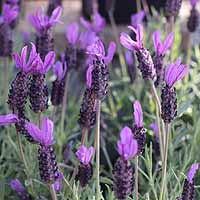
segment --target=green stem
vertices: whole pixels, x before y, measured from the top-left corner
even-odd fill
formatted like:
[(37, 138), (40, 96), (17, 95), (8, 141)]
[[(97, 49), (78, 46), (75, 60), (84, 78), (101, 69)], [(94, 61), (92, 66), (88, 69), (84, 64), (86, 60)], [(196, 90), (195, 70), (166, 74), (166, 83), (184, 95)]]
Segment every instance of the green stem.
[(139, 160), (138, 156), (136, 156), (135, 161), (135, 194), (136, 200), (139, 200), (138, 185), (138, 164), (139, 166), (138, 162)]
[(96, 196), (97, 198), (95, 199), (99, 200), (101, 199), (100, 182), (100, 120), (101, 104), (101, 100), (96, 100)]
[[(165, 135), (163, 131), (164, 130), (164, 126), (162, 122), (160, 125), (160, 121), (163, 121), (159, 119), (161, 118), (161, 105), (160, 100), (157, 93), (155, 86), (153, 81), (150, 81), (151, 86), (154, 98), (156, 105), (156, 120), (158, 128), (159, 141), (160, 145), (161, 158), (162, 162), (164, 158), (164, 147)], [(161, 124), (162, 126), (162, 133), (161, 130)]]
[(85, 126), (83, 129), (82, 127), (82, 131), (81, 144), (83, 145), (87, 143), (88, 135), (88, 130)]
[(141, 10), (141, 1), (140, 0), (136, 0), (137, 13), (138, 12)]
[(169, 138), (169, 134), (170, 134), (169, 132), (170, 126), (169, 124), (165, 124), (166, 134), (166, 141), (164, 151), (164, 160), (163, 164), (162, 177), (162, 182), (161, 189), (160, 198), (158, 199), (163, 200), (163, 199), (165, 200), (166, 192), (165, 193), (167, 186), (167, 179), (166, 177), (167, 173), (166, 175), (167, 169), (167, 162), (168, 154)]
[(52, 199), (53, 200), (57, 200), (56, 192), (55, 191), (54, 184), (50, 184), (49, 187), (50, 187), (50, 191)]
[(64, 91), (64, 95), (63, 100), (62, 107), (61, 122), (61, 133), (65, 132), (64, 131), (64, 127), (65, 115), (67, 104), (67, 96), (68, 90), (69, 78), (70, 74), (67, 74), (66, 79), (65, 87)]

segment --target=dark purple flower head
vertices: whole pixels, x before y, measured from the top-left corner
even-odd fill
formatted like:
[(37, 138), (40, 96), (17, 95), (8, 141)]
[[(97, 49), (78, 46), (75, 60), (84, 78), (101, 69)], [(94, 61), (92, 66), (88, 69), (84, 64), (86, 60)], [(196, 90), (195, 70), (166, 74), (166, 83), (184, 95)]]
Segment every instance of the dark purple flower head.
[(0, 126), (7, 126), (8, 125), (17, 123), (19, 120), (17, 116), (18, 115), (12, 114), (9, 114), (5, 115), (0, 115)]
[(179, 59), (178, 59), (172, 64), (167, 65), (165, 73), (165, 80), (168, 86), (171, 87), (179, 80), (181, 80), (186, 74), (188, 70), (188, 66), (183, 64), (181, 64), (181, 60)]
[(50, 51), (45, 57), (44, 63), (40, 57), (39, 56), (39, 60), (37, 64), (37, 65), (34, 66), (36, 67), (32, 67), (31, 72), (35, 73), (46, 74), (50, 68), (51, 68), (55, 61), (55, 53), (54, 51)]
[(15, 180), (11, 180), (9, 184), (13, 191), (14, 190), (15, 191), (20, 195), (25, 192), (25, 188), (24, 187), (18, 179), (13, 179)]
[(92, 147), (88, 148), (83, 145), (81, 145), (79, 149), (76, 153), (77, 158), (79, 159), (82, 164), (87, 165), (90, 163), (92, 156), (94, 152), (94, 148)]
[(53, 69), (53, 71), (57, 78), (58, 81), (59, 79), (59, 81), (63, 79), (65, 75), (67, 69), (67, 65), (65, 61), (64, 65), (64, 69), (63, 67), (63, 63), (59, 61), (57, 61), (54, 66)]
[(190, 0), (190, 3), (192, 7), (196, 7), (197, 1), (198, 0)]
[(122, 45), (126, 48), (130, 50), (138, 50), (142, 48), (143, 48), (143, 41), (142, 43), (143, 32), (142, 27), (139, 23), (135, 29), (133, 26), (128, 26), (128, 28), (132, 30), (136, 35), (136, 41), (132, 40), (132, 38), (126, 33), (121, 33), (120, 37), (120, 41)]
[(39, 61), (39, 55), (36, 51), (36, 48), (34, 44), (32, 43), (31, 42), (32, 47), (31, 51), (27, 59), (27, 48), (28, 48), (27, 46), (23, 47), (21, 51), (21, 55), (17, 54), (19, 53), (14, 53), (13, 56), (14, 62), (15, 60), (16, 67), (20, 69), (25, 72), (29, 72), (31, 71), (33, 67), (35, 67)]
[(131, 24), (135, 29), (139, 23), (140, 24), (141, 24), (145, 16), (145, 12), (143, 10), (135, 14), (131, 15)]
[(138, 147), (137, 142), (134, 138), (132, 132), (132, 130), (128, 127), (124, 127), (120, 133), (120, 139), (117, 144), (118, 149), (118, 153), (121, 155), (124, 160), (131, 160), (137, 153), (137, 151)]
[(135, 125), (138, 129), (139, 128), (143, 127), (143, 115), (142, 108), (140, 102), (136, 100), (133, 105), (134, 109), (134, 117)]
[(92, 44), (93, 45), (88, 46), (87, 51), (88, 54), (93, 56), (97, 56), (99, 59), (103, 59), (105, 64), (109, 64), (112, 60), (116, 49), (116, 45), (113, 41), (109, 43), (108, 52), (106, 57), (105, 52), (105, 50), (103, 42), (100, 39), (98, 40)]
[(91, 23), (83, 18), (84, 17), (80, 17), (80, 21), (83, 26), (88, 30), (92, 31), (96, 33), (99, 33), (103, 31), (105, 27), (106, 23), (105, 19), (97, 12), (95, 12), (92, 18), (92, 23)]
[(91, 31), (84, 31), (86, 32), (81, 32), (79, 38), (79, 45), (81, 49), (85, 49), (90, 45), (94, 43), (98, 40), (99, 40), (99, 39), (95, 32)]
[(157, 55), (159, 55), (163, 56), (171, 46), (173, 42), (174, 38), (174, 34), (172, 32), (168, 35), (163, 43), (161, 42), (160, 35), (160, 31), (156, 31), (153, 33), (153, 37), (154, 47)]
[(187, 175), (187, 180), (188, 178), (189, 183), (193, 183), (193, 179), (195, 174), (199, 167), (199, 164), (198, 163), (194, 163), (191, 167)]
[(78, 40), (79, 34), (79, 28), (78, 23), (74, 22), (76, 23), (69, 24), (66, 28), (66, 37), (69, 43), (73, 46), (75, 46)]
[(3, 4), (2, 12), (2, 16), (0, 18), (0, 24), (4, 22), (5, 23), (10, 24), (18, 17), (19, 11), (19, 7), (17, 5), (13, 6), (10, 5), (6, 3)]
[(154, 132), (154, 136), (158, 137), (158, 132), (159, 134), (158, 129), (158, 125), (156, 123), (152, 123), (150, 126), (150, 127), (153, 131)]
[(50, 17), (46, 16), (43, 9), (42, 8), (41, 13), (38, 9), (35, 14), (30, 15), (29, 19), (31, 24), (35, 28), (36, 32), (40, 34), (41, 32), (46, 31), (49, 29), (58, 22), (60, 22), (59, 19), (61, 15), (62, 11), (62, 7), (58, 6), (52, 13), (52, 15)]
[(41, 130), (39, 127), (34, 124), (30, 122), (28, 122), (25, 126), (30, 135), (32, 136), (34, 140), (42, 145), (47, 146), (51, 146), (53, 143), (54, 138), (53, 137), (53, 131), (54, 125), (52, 121), (47, 118), (44, 118), (42, 121), (41, 126)]

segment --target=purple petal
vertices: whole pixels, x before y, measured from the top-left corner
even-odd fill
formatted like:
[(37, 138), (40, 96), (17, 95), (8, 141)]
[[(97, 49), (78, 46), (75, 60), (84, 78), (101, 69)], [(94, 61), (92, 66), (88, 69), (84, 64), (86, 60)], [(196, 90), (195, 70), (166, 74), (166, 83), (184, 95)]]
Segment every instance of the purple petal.
[(27, 49), (27, 46), (26, 46), (22, 48), (21, 53), (21, 66), (22, 64), (21, 68), (24, 69), (26, 65)]
[(143, 125), (143, 114), (140, 102), (139, 101), (135, 101), (134, 104), (134, 117), (135, 125), (138, 127), (136, 128), (141, 128)]
[(5, 115), (0, 115), (0, 126), (7, 126), (8, 125), (17, 123), (19, 120), (17, 116), (18, 115), (12, 114), (9, 114)]
[(44, 141), (44, 136), (41, 130), (34, 124), (30, 122), (27, 122), (25, 126), (27, 131), (28, 131), (28, 132), (33, 138), (33, 139), (41, 144), (45, 144), (43, 143)]
[(92, 72), (94, 68), (93, 64), (89, 64), (89, 66), (87, 70), (86, 76), (87, 84), (88, 88), (91, 88), (92, 84)]
[(120, 43), (126, 48), (130, 50), (137, 50), (139, 47), (138, 43), (132, 40), (132, 39), (129, 35), (125, 33), (121, 33), (120, 38)]
[(49, 22), (50, 26), (51, 26), (58, 22), (60, 17), (62, 13), (62, 8), (63, 7), (59, 6), (58, 7), (53, 10), (55, 11), (53, 11), (51, 16), (49, 20)]
[(163, 45), (161, 53), (163, 56), (171, 46), (173, 44), (174, 38), (174, 34), (172, 31), (167, 37), (164, 42)]
[(187, 178), (190, 183), (194, 182), (193, 181), (194, 176), (199, 167), (199, 164), (198, 163), (194, 163), (191, 167), (187, 175)]
[(73, 45), (75, 45), (78, 39), (79, 29), (78, 23), (74, 22), (76, 23), (73, 23), (67, 26), (66, 29), (66, 37), (69, 43)]
[(91, 30), (91, 24), (86, 20), (82, 17), (80, 17), (80, 21), (81, 23), (86, 29)]
[(125, 50), (125, 58), (127, 65), (131, 66), (132, 65), (134, 64), (134, 60), (133, 57), (132, 52), (127, 50), (126, 52)]
[(2, 11), (2, 15), (5, 22), (9, 24), (18, 17), (19, 12), (19, 8), (18, 5), (12, 6), (8, 4), (4, 3), (3, 6)]
[(11, 180), (9, 184), (12, 189), (12, 190), (16, 191), (19, 195), (25, 192), (25, 188), (24, 187), (18, 179), (13, 179), (15, 180)]
[(160, 54), (160, 48), (162, 48), (162, 46), (160, 38), (160, 31), (155, 31), (153, 34), (153, 39), (154, 47), (156, 51), (157, 54)]
[(85, 49), (90, 45), (94, 43), (98, 40), (99, 40), (99, 39), (96, 34), (96, 33), (91, 31), (87, 31), (85, 32), (81, 32), (80, 36), (79, 37), (80, 48)]
[(158, 138), (158, 132), (159, 134), (158, 125), (156, 123), (152, 123), (150, 126), (150, 127), (153, 131), (155, 136)]
[(105, 55), (105, 51), (103, 43), (101, 40), (99, 40), (89, 46), (87, 48), (87, 52), (85, 52), (91, 55), (93, 55), (103, 58)]
[(186, 74), (188, 70), (188, 66), (186, 65), (180, 64), (180, 60), (178, 58), (175, 63), (167, 66), (166, 70), (165, 79), (165, 80), (168, 85), (168, 86), (172, 87), (177, 81), (182, 79)]
[(77, 158), (85, 165), (88, 165), (94, 152), (94, 148), (92, 147), (88, 148), (88, 149), (83, 145), (81, 145), (79, 149), (76, 153)]
[(197, 3), (197, 0), (190, 0), (190, 3), (192, 7), (195, 7)]
[(106, 25), (106, 22), (104, 18), (97, 12), (93, 15), (93, 31), (97, 33), (98, 33), (102, 32)]
[(120, 133), (120, 137), (121, 139), (117, 144), (118, 148), (118, 152), (125, 160), (129, 160), (133, 158), (136, 155), (137, 151), (137, 142), (134, 138), (131, 130), (129, 127), (124, 127)]
[(43, 143), (45, 146), (49, 146), (52, 145), (54, 139), (53, 137), (53, 133), (54, 125), (52, 121), (47, 118), (45, 118), (42, 120), (41, 129), (43, 136), (44, 139)]
[(111, 41), (113, 42), (110, 42), (108, 49), (108, 53), (106, 57), (104, 57), (105, 64), (109, 64), (112, 60), (116, 50), (116, 46), (115, 42)]
[(44, 64), (43, 63), (43, 68), (44, 72), (42, 73), (47, 73), (48, 71), (54, 63), (55, 61), (55, 52), (53, 51), (49, 52), (45, 57)]
[(13, 55), (12, 56), (15, 62), (17, 68), (21, 68), (22, 64), (21, 66), (21, 59), (18, 53), (13, 53)]
[(141, 11), (133, 15), (131, 15), (131, 24), (134, 28), (135, 27), (139, 24), (141, 24), (144, 18), (145, 14), (145, 12), (143, 11)]
[(59, 81), (60, 80), (63, 78), (63, 73), (64, 75), (63, 71), (64, 73), (63, 69), (63, 65), (62, 62), (58, 61), (57, 61), (54, 66), (53, 69), (53, 71)]

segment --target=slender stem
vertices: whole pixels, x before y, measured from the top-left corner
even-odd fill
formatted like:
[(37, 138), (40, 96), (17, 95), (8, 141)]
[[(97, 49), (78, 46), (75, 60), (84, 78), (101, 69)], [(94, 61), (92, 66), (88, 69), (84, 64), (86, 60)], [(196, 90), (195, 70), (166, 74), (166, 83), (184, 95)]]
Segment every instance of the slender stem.
[(52, 121), (55, 122), (56, 113), (57, 107), (55, 106), (53, 106), (52, 115)]
[(138, 163), (139, 159), (137, 155), (135, 159), (135, 194), (136, 200), (139, 200), (138, 185), (138, 169), (139, 161)]
[(97, 100), (96, 103), (96, 194), (97, 200), (100, 200), (101, 199), (100, 182), (100, 120), (101, 104), (101, 100)]
[(40, 128), (41, 124), (41, 112), (39, 112), (38, 115), (38, 125)]
[[(161, 116), (161, 105), (160, 100), (159, 98), (154, 84), (153, 81), (150, 81), (151, 86), (153, 94), (156, 104), (156, 119), (158, 127), (159, 137), (160, 149), (161, 155), (161, 159), (163, 162), (164, 154), (164, 147), (165, 135), (163, 129), (164, 131), (164, 126), (163, 122), (160, 125), (160, 121), (161, 121), (163, 120), (160, 120)], [(162, 133), (161, 131), (161, 127), (160, 127), (162, 124)]]
[(119, 55), (119, 59), (121, 67), (121, 72), (124, 77), (127, 73), (126, 72), (126, 66), (124, 58), (122, 49), (121, 48), (120, 42), (119, 40), (118, 31), (115, 21), (113, 14), (113, 10), (111, 9), (108, 14), (109, 14), (109, 18), (111, 23), (111, 25), (115, 39), (115, 42), (116, 40)]
[(70, 74), (67, 74), (66, 79), (65, 87), (63, 100), (62, 107), (61, 122), (61, 131), (63, 134), (64, 128), (65, 115), (67, 104), (67, 96), (68, 90), (69, 78)]
[(170, 16), (169, 21), (169, 32), (174, 32), (174, 16)]
[(22, 145), (20, 137), (20, 135), (16, 129), (17, 140), (19, 148), (20, 157), (24, 164), (26, 171), (28, 168), (27, 163), (25, 159), (25, 157), (23, 151)]
[(54, 186), (54, 184), (50, 184), (49, 187), (50, 187), (50, 191), (52, 199), (53, 200), (57, 200), (56, 192)]
[(82, 130), (81, 144), (84, 145), (86, 143), (87, 143), (88, 134), (88, 130), (85, 126)]
[(138, 12), (141, 10), (141, 1), (140, 0), (136, 0), (137, 13)]
[(166, 196), (165, 190), (167, 186), (167, 179), (166, 177), (167, 173), (166, 175), (167, 169), (167, 163), (168, 153), (169, 137), (170, 132), (169, 134), (170, 125), (169, 124), (165, 124), (166, 134), (166, 141), (164, 151), (164, 160), (163, 165), (162, 178), (162, 182), (161, 189), (160, 198), (158, 199), (163, 200), (163, 199), (165, 200), (165, 196)]

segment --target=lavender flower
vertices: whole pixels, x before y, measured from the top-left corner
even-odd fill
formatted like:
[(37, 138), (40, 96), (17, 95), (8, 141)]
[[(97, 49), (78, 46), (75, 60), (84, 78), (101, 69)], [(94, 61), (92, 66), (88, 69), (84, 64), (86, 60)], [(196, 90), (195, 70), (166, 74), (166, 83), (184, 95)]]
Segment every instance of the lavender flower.
[(64, 176), (63, 175), (61, 172), (59, 172), (58, 177), (54, 184), (54, 187), (56, 191), (61, 191), (62, 189), (62, 181)]
[(30, 86), (29, 95), (29, 99), (31, 104), (31, 108), (34, 112), (39, 113), (37, 112), (42, 112), (47, 109), (48, 105), (48, 88), (45, 82), (45, 75), (54, 63), (55, 59), (55, 53), (52, 51), (45, 56), (45, 58), (44, 63), (40, 57), (39, 60), (39, 61), (35, 68), (34, 68), (31, 70), (32, 74), (32, 78)]
[(194, 163), (191, 167), (188, 173), (187, 178), (184, 183), (183, 190), (181, 197), (178, 197), (179, 200), (192, 200), (196, 199), (194, 197), (194, 176), (199, 167), (199, 164), (198, 163)]
[(126, 48), (133, 51), (134, 49), (136, 52), (136, 53), (139, 64), (138, 68), (139, 68), (141, 72), (144, 79), (154, 79), (156, 75), (156, 73), (152, 59), (150, 54), (148, 50), (145, 49), (143, 44), (142, 39), (143, 34), (142, 27), (140, 24), (138, 24), (136, 30), (134, 27), (130, 26), (127, 27), (132, 30), (136, 35), (136, 41), (132, 40), (130, 36), (129, 35), (125, 33), (121, 33), (120, 40), (121, 44)]
[(17, 123), (19, 120), (17, 115), (13, 114), (8, 114), (6, 115), (0, 115), (0, 126), (7, 126), (8, 125)]
[(43, 182), (48, 183), (55, 183), (59, 176), (58, 165), (57, 167), (56, 157), (52, 146), (54, 141), (53, 132), (54, 125), (52, 121), (47, 118), (43, 118), (41, 125), (41, 129), (34, 124), (30, 122), (26, 123), (26, 128), (29, 133), (39, 145), (38, 155), (39, 163), (40, 176)]
[(5, 23), (9, 25), (15, 20), (16, 20), (19, 14), (19, 7), (17, 5), (13, 6), (10, 5), (6, 3), (4, 3), (3, 6), (2, 12), (2, 16), (0, 18), (0, 24), (3, 23)]
[(31, 195), (27, 193), (27, 192), (24, 187), (18, 179), (13, 179), (15, 180), (11, 180), (9, 184), (12, 190), (16, 191), (19, 197), (24, 200), (31, 200), (33, 199)]
[(136, 77), (136, 65), (135, 67), (136, 63), (135, 60), (135, 56), (136, 55), (132, 54), (132, 52), (128, 50), (126, 51), (125, 52), (125, 59), (127, 66), (128, 72), (130, 79), (131, 82), (133, 83), (135, 81)]
[(106, 23), (105, 19), (97, 12), (96, 11), (92, 17), (92, 23), (91, 23), (83, 18), (84, 17), (80, 17), (80, 21), (83, 26), (88, 30), (92, 31), (98, 34), (102, 32), (104, 30)]
[(12, 7), (9, 5), (4, 3), (3, 5), (2, 14), (0, 17), (0, 56), (11, 56), (12, 52), (13, 43), (12, 38), (11, 23), (17, 18), (18, 14), (18, 6), (14, 6)]
[(134, 124), (133, 129), (132, 129), (134, 137), (137, 141), (138, 145), (138, 150), (137, 155), (143, 154), (142, 153), (144, 149), (146, 136), (146, 131), (143, 127), (143, 114), (140, 102), (136, 100), (133, 105), (134, 115), (134, 122), (135, 120)]
[(53, 26), (58, 22), (60, 22), (59, 19), (61, 15), (62, 11), (62, 8), (59, 6), (53, 11), (51, 17), (45, 16), (43, 9), (41, 13), (40, 13), (38, 9), (35, 14), (30, 15), (29, 20), (30, 18), (30, 22), (35, 29), (36, 31), (36, 48), (41, 57), (41, 58), (44, 62), (45, 57), (49, 52), (53, 50), (53, 38), (51, 30), (52, 26)]
[(58, 60), (54, 66), (53, 70), (55, 75), (56, 75), (56, 80), (53, 82), (51, 94), (51, 99), (52, 105), (57, 106), (61, 104), (63, 100), (64, 93), (66, 81), (65, 77), (67, 69), (67, 66), (65, 62), (63, 65), (63, 63), (59, 61)]
[(79, 149), (76, 153), (77, 158), (79, 159), (80, 163), (78, 171), (78, 174), (76, 175), (76, 179), (80, 181), (80, 185), (83, 187), (85, 187), (88, 183), (92, 177), (93, 173), (92, 165), (90, 163), (92, 157), (94, 153), (94, 149), (93, 147), (87, 148), (83, 145), (81, 145)]
[(182, 0), (167, 0), (165, 4), (165, 13), (166, 17), (176, 17), (178, 14), (182, 4)]
[(113, 188), (116, 198), (121, 200), (125, 200), (128, 195), (130, 195), (133, 188), (133, 172), (132, 167), (130, 161), (136, 155), (138, 151), (138, 146), (137, 142), (134, 138), (131, 129), (128, 127), (124, 127), (120, 133), (120, 138), (121, 138), (118, 142), (118, 152), (120, 156), (120, 157), (115, 164), (113, 171)]
[(177, 115), (177, 107), (176, 90), (174, 86), (174, 85), (177, 81), (183, 79), (186, 74), (188, 69), (187, 65), (181, 64), (181, 60), (179, 59), (177, 59), (174, 64), (170, 64), (166, 67), (165, 76), (165, 84), (162, 89), (161, 96), (161, 108), (162, 112), (161, 116), (165, 123), (171, 123), (171, 122)]
[[(102, 44), (101, 40), (98, 40), (98, 41), (89, 46), (88, 45), (87, 52), (91, 57), (92, 55), (93, 63), (93, 68), (90, 67), (88, 70), (87, 76), (93, 78), (89, 81), (91, 82), (89, 86), (96, 96), (97, 99), (103, 99), (106, 95), (108, 91), (108, 78), (109, 74), (108, 63), (111, 62), (116, 49), (116, 45), (114, 42), (110, 42), (108, 49), (108, 53), (106, 57), (105, 52), (105, 51), (103, 43)], [(91, 75), (88, 74), (90, 73)]]
[(169, 34), (166, 38), (162, 44), (160, 37), (160, 33), (159, 31), (155, 31), (153, 34), (153, 39), (155, 51), (155, 54), (153, 58), (154, 66), (156, 70), (156, 77), (155, 86), (157, 87), (162, 83), (164, 74), (163, 73), (163, 63), (164, 57), (167, 51), (171, 46), (173, 42), (174, 38), (174, 34), (172, 33)]
[(142, 23), (143, 20), (145, 16), (145, 12), (143, 10), (135, 14), (131, 15), (131, 25), (135, 28), (137, 28), (137, 25)]
[(190, 3), (192, 7), (192, 10), (191, 8), (189, 19), (188, 17), (187, 27), (190, 32), (195, 32), (198, 26), (199, 22), (199, 13), (197, 9), (196, 8), (197, 0), (190, 0)]

